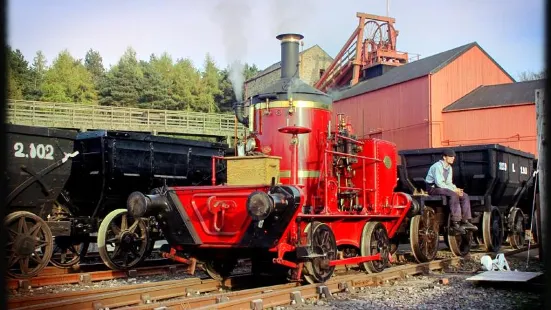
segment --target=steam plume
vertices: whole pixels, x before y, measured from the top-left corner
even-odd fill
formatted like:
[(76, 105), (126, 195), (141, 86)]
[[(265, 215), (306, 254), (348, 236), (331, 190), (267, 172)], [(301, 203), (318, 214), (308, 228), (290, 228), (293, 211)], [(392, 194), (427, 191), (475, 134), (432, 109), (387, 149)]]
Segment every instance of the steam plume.
[[(295, 0), (273, 0), (271, 3), (271, 10), (269, 16), (271, 16), (273, 20), (272, 28), (277, 34), (290, 32), (293, 33), (303, 33), (308, 24), (314, 19), (313, 17), (317, 8), (320, 4), (313, 0), (303, 0), (299, 1)], [(304, 12), (309, 12), (306, 16)]]
[(230, 66), (229, 78), (232, 84), (236, 100), (240, 101), (243, 100), (244, 64), (240, 61), (246, 56), (248, 47), (247, 44), (246, 27), (245, 22), (251, 18), (251, 11), (246, 0), (233, 0), (231, 1), (223, 0), (215, 7), (213, 19), (220, 27), (223, 35), (222, 40), (225, 50), (226, 58)]

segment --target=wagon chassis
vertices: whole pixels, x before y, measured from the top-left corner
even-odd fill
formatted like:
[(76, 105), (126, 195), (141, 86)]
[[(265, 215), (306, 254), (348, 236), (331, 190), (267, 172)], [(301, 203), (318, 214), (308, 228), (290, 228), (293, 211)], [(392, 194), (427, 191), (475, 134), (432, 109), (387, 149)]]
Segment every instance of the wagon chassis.
[[(512, 247), (519, 248), (524, 245), (524, 228), (528, 219), (518, 205), (523, 195), (531, 186), (534, 181), (534, 176), (530, 177), (528, 181), (523, 185), (513, 202), (507, 206), (493, 206), (490, 194), (495, 184), (491, 185), (487, 190), (485, 195), (469, 195), (469, 200), (471, 204), (472, 221), (478, 228), (478, 232), (475, 233), (468, 231), (463, 235), (454, 235), (449, 232), (450, 211), (448, 207), (448, 198), (443, 195), (429, 195), (425, 191), (417, 189), (425, 186), (424, 179), (414, 178), (415, 186), (409, 179), (407, 170), (403, 170), (398, 173), (406, 182), (408, 190), (412, 193), (412, 197), (419, 205), (419, 214), (413, 217), (410, 222), (409, 234), (412, 251), (416, 259), (420, 262), (428, 262), (435, 258), (438, 250), (439, 235), (442, 234), (446, 243), (455, 256), (466, 256), (469, 252), (473, 241), (481, 245), (486, 252), (497, 252), (507, 236)], [(433, 236), (429, 239), (425, 236), (428, 231)], [(426, 227), (431, 229), (422, 231)], [(432, 215), (427, 216), (427, 212)]]

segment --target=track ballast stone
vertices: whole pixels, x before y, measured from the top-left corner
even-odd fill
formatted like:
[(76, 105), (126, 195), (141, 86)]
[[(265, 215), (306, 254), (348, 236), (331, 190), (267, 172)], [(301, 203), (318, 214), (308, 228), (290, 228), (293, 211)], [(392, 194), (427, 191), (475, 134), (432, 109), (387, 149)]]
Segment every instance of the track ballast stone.
[[(493, 309), (543, 309), (542, 295), (540, 291), (527, 289), (519, 290), (517, 284), (494, 287), (490, 285), (477, 285), (465, 280), (481, 271), (480, 257), (487, 254), (480, 253), (471, 253), (468, 258), (462, 259), (459, 266), (442, 271), (435, 271), (427, 275), (408, 277), (404, 279), (389, 281), (378, 287), (359, 287), (351, 289), (349, 293), (334, 293), (331, 299), (318, 300), (314, 299), (307, 300), (303, 305), (281, 307), (277, 309), (314, 309), (318, 310), (333, 309), (344, 310), (367, 309), (413, 309)], [(543, 271), (543, 263), (535, 258), (530, 258), (528, 267), (526, 261), (526, 255), (506, 257), (511, 270), (526, 271)], [(448, 279), (447, 283), (440, 279)], [(444, 252), (442, 256), (449, 256)], [(490, 257), (495, 258), (495, 253)]]

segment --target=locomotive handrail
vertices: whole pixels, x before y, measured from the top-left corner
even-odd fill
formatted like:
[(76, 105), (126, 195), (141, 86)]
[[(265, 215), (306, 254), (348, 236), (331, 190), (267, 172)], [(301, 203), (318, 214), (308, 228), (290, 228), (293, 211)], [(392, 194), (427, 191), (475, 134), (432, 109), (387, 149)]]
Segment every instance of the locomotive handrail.
[(337, 134), (335, 134), (337, 138), (341, 138), (345, 140), (347, 140), (353, 142), (357, 144), (363, 145), (364, 143), (364, 142), (348, 137), (343, 135)]
[[(364, 203), (365, 204), (367, 196), (367, 191), (372, 191), (375, 195), (375, 201), (377, 197), (377, 191), (372, 190), (366, 188), (366, 173), (365, 169), (366, 165), (368, 165), (384, 161), (380, 159), (347, 153), (345, 153), (324, 149), (323, 175), (326, 179), (329, 175), (328, 166), (328, 154), (338, 155), (350, 158), (354, 158), (361, 159), (362, 173), (362, 178), (363, 180), (361, 188), (343, 187), (339, 184), (337, 184), (339, 192), (341, 189), (356, 190), (361, 192)], [(324, 182), (324, 193), (326, 201), (328, 201), (328, 182)], [(336, 137), (347, 138), (354, 143), (360, 144), (364, 144), (363, 142), (336, 134), (335, 138)], [(366, 164), (366, 160), (371, 161)], [(378, 212), (377, 207), (374, 212)], [(324, 208), (324, 213), (325, 211), (326, 205)]]
[(218, 159), (222, 160), (226, 159), (227, 161), (227, 158), (220, 156), (212, 156), (212, 172), (211, 181), (213, 186), (217, 185), (216, 184), (216, 160)]
[(7, 100), (7, 122), (22, 125), (93, 130), (95, 129), (184, 134), (226, 137), (234, 137), (236, 126), (238, 131), (243, 131), (244, 125), (237, 123), (233, 114), (193, 112), (169, 110), (146, 109), (85, 104), (48, 102), (17, 100)]
[(373, 158), (364, 156), (357, 155), (346, 153), (339, 152), (328, 150), (325, 151), (328, 153), (349, 157), (351, 157), (361, 159), (373, 160), (374, 161), (368, 164), (371, 164), (377, 162), (382, 162), (382, 160), (377, 158)]

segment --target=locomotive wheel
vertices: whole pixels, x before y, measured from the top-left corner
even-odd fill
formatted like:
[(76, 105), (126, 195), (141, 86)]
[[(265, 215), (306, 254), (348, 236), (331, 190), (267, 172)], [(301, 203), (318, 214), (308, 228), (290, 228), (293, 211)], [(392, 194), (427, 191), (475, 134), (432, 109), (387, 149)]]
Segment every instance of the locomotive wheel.
[[(149, 242), (148, 227), (142, 218), (135, 219), (128, 215), (126, 209), (118, 209), (109, 213), (102, 221), (98, 231), (97, 243), (99, 253), (104, 263), (111, 269), (120, 270), (130, 268), (140, 263), (145, 257)], [(109, 252), (106, 246), (108, 243), (114, 247), (113, 252)]]
[(521, 209), (515, 208), (511, 213), (509, 219), (509, 226), (510, 228), (508, 236), (509, 242), (512, 247), (516, 249), (520, 249), (524, 244), (525, 240), (524, 219), (524, 215)]
[(415, 215), (412, 219), (410, 225), (410, 242), (412, 251), (414, 256), (419, 263), (422, 263), (432, 261), (436, 256), (438, 251), (439, 235), (439, 230), (438, 223), (436, 219), (435, 211), (429, 207), (424, 207), (422, 214)]
[(381, 257), (381, 260), (362, 263), (363, 268), (369, 273), (375, 273), (382, 272), (389, 263), (390, 249), (390, 244), (387, 232), (385, 226), (378, 222), (367, 222), (364, 226), (361, 241), (360, 252), (361, 256), (371, 256), (380, 253)]
[(396, 234), (395, 237), (391, 238), (389, 242), (390, 242), (390, 254), (393, 255), (397, 251), (400, 244), (400, 241), (398, 237), (398, 234)]
[(334, 234), (329, 226), (320, 222), (314, 222), (309, 225), (309, 239), (314, 253), (320, 256), (311, 258), (304, 264), (306, 271), (303, 275), (306, 281), (312, 284), (317, 283), (322, 283), (330, 279), (335, 269), (335, 266), (328, 266), (329, 261), (337, 259), (337, 249), (336, 240)]
[(23, 211), (10, 213), (4, 220), (4, 225), (7, 229), (8, 235), (8, 239), (6, 244), (7, 264), (7, 272), (9, 276), (16, 278), (27, 278), (35, 276), (47, 266), (52, 254), (53, 249), (52, 242), (52, 235), (51, 231), (45, 222), (38, 216), (29, 212)]
[(234, 270), (237, 264), (237, 260), (233, 259), (228, 260), (224, 259), (225, 260), (210, 260), (204, 263), (203, 262), (203, 266), (208, 275), (215, 280), (222, 281), (230, 276), (232, 271)]
[(482, 231), (483, 247), (486, 252), (497, 252), (501, 247), (504, 236), (504, 231), (503, 218), (498, 208), (492, 205), (490, 212), (484, 212), (482, 224)]

